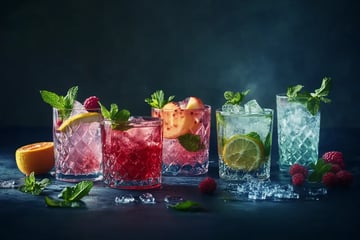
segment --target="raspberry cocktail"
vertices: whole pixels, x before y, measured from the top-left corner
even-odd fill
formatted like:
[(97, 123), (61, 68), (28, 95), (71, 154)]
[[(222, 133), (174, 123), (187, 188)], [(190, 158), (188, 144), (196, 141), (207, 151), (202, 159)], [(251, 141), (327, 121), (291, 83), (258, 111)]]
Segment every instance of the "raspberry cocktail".
[[(147, 189), (161, 187), (162, 148), (162, 123), (161, 119), (149, 117), (131, 117), (126, 121), (127, 117), (121, 121), (117, 121), (106, 119), (104, 120), (104, 127), (103, 150), (104, 154), (103, 163), (103, 168), (104, 180), (107, 185), (113, 188), (128, 189)], [(103, 115), (106, 118), (107, 114)]]
[(164, 101), (164, 93), (160, 90), (152, 94), (151, 99), (144, 100), (152, 106), (151, 113), (153, 117), (161, 118), (163, 121), (163, 167), (162, 171), (164, 175), (184, 175), (193, 176), (207, 173), (208, 169), (210, 129), (211, 111), (211, 107), (204, 104), (199, 98), (193, 97), (189, 97), (182, 101), (177, 102), (173, 101), (173, 96)]
[(102, 144), (101, 140), (102, 124), (102, 117), (99, 106), (97, 103), (98, 99), (95, 97), (91, 97), (84, 102), (84, 105), (76, 100), (78, 87), (71, 87), (68, 91), (65, 97), (56, 94), (45, 90), (41, 91), (41, 95), (44, 101), (53, 106), (53, 133), (55, 164), (55, 177), (59, 180), (71, 182), (76, 182), (84, 180), (92, 180), (94, 181), (102, 179)]

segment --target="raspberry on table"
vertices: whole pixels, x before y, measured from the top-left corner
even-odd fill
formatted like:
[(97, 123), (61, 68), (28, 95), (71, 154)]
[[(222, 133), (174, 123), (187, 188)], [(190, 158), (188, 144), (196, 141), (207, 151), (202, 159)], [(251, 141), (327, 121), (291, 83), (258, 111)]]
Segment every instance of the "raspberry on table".
[(292, 177), (292, 184), (295, 186), (300, 186), (304, 184), (305, 180), (305, 176), (301, 173), (295, 173)]
[(325, 152), (322, 157), (322, 158), (326, 163), (337, 164), (343, 169), (345, 168), (344, 160), (343, 155), (343, 153), (339, 151), (328, 151), (330, 152)]
[(339, 164), (330, 164), (332, 165), (331, 172), (336, 173), (341, 170), (342, 170), (342, 169)]
[(333, 172), (329, 172), (325, 173), (322, 177), (322, 183), (327, 187), (331, 188), (336, 186), (337, 184), (337, 178), (335, 173)]
[(216, 182), (213, 178), (209, 177), (207, 177), (199, 183), (199, 188), (202, 193), (207, 194), (211, 194), (215, 191), (217, 187), (217, 183)]
[(340, 170), (340, 171), (336, 173), (337, 181), (338, 181), (338, 185), (343, 187), (347, 187), (351, 185), (353, 181), (353, 176), (349, 171), (345, 170)]
[(291, 165), (289, 169), (289, 174), (292, 176), (296, 174), (296, 173), (300, 173), (304, 175), (305, 178), (308, 174), (308, 171), (306, 167), (297, 163), (296, 163), (292, 165)]
[(91, 96), (89, 97), (85, 100), (83, 104), (86, 110), (89, 111), (94, 111), (94, 109), (96, 109), (100, 108), (99, 102), (99, 98), (95, 96)]

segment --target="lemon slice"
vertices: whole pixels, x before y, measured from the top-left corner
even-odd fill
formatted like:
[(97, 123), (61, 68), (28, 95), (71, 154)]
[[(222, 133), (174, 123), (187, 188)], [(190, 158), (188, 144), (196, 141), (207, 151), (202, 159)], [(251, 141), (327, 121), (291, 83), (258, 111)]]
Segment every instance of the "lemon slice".
[(264, 160), (264, 147), (261, 141), (252, 137), (245, 135), (236, 135), (231, 138), (227, 140), (223, 150), (223, 162), (231, 168), (235, 170), (241, 170), (250, 171), (258, 169)]
[(58, 128), (59, 131), (63, 131), (69, 126), (75, 123), (86, 123), (93, 122), (101, 120), (101, 114), (96, 112), (88, 112), (84, 113), (81, 113), (73, 116), (65, 120)]

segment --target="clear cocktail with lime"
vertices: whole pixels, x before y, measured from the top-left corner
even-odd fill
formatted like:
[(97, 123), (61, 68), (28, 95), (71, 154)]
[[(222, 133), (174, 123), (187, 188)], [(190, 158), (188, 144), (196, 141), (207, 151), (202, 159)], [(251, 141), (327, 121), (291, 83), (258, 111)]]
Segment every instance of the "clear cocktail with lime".
[(92, 98), (91, 104), (82, 104), (76, 100), (78, 88), (73, 87), (68, 90), (66, 96), (60, 96), (54, 93), (45, 90), (41, 91), (41, 95), (44, 101), (53, 107), (53, 135), (55, 163), (55, 177), (59, 180), (71, 182), (78, 182), (84, 180), (90, 180), (94, 181), (102, 179), (102, 141), (101, 137), (102, 131), (102, 117), (99, 104), (97, 105), (96, 98)]
[(273, 126), (273, 109), (261, 108), (255, 99), (245, 103), (243, 106), (239, 104), (248, 92), (236, 93), (228, 91), (224, 94), (227, 101), (222, 107), (216, 111), (216, 117), (217, 137), (219, 161), (219, 177), (224, 180), (245, 181), (251, 178), (262, 180), (268, 180), (270, 177), (271, 155), (272, 132)]
[(189, 97), (181, 101), (175, 102), (172, 96), (167, 99), (164, 98), (164, 93), (160, 90), (152, 94), (151, 98), (144, 100), (152, 107), (151, 112), (153, 117), (161, 118), (163, 122), (163, 175), (175, 176), (176, 175), (183, 175), (192, 176), (204, 174), (208, 172), (209, 158), (210, 125), (211, 117), (211, 106), (203, 104), (202, 100), (196, 97)]

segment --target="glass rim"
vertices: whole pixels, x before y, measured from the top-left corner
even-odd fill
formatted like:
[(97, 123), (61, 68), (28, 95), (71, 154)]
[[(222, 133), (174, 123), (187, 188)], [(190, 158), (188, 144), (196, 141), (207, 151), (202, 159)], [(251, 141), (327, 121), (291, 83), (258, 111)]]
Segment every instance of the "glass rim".
[(263, 108), (264, 112), (262, 113), (247, 113), (243, 112), (235, 113), (223, 111), (221, 108), (217, 108), (216, 111), (217, 112), (224, 114), (223, 113), (230, 115), (242, 115), (246, 116), (255, 115), (269, 115), (270, 113), (273, 114), (275, 110), (271, 108)]
[[(129, 120), (125, 122), (122, 122), (126, 125), (134, 127), (142, 127), (157, 126), (161, 126), (163, 121), (161, 118), (157, 117), (147, 116), (143, 116), (137, 115), (135, 116), (130, 116)], [(102, 121), (109, 123), (112, 121), (109, 119), (105, 119)]]
[[(184, 109), (180, 108), (180, 110), (187, 111), (198, 111), (211, 110), (211, 106), (212, 105), (204, 104), (204, 108), (194, 109)], [(177, 110), (179, 109), (166, 109), (151, 107), (151, 109), (159, 111), (159, 110), (171, 112), (172, 111)]]

